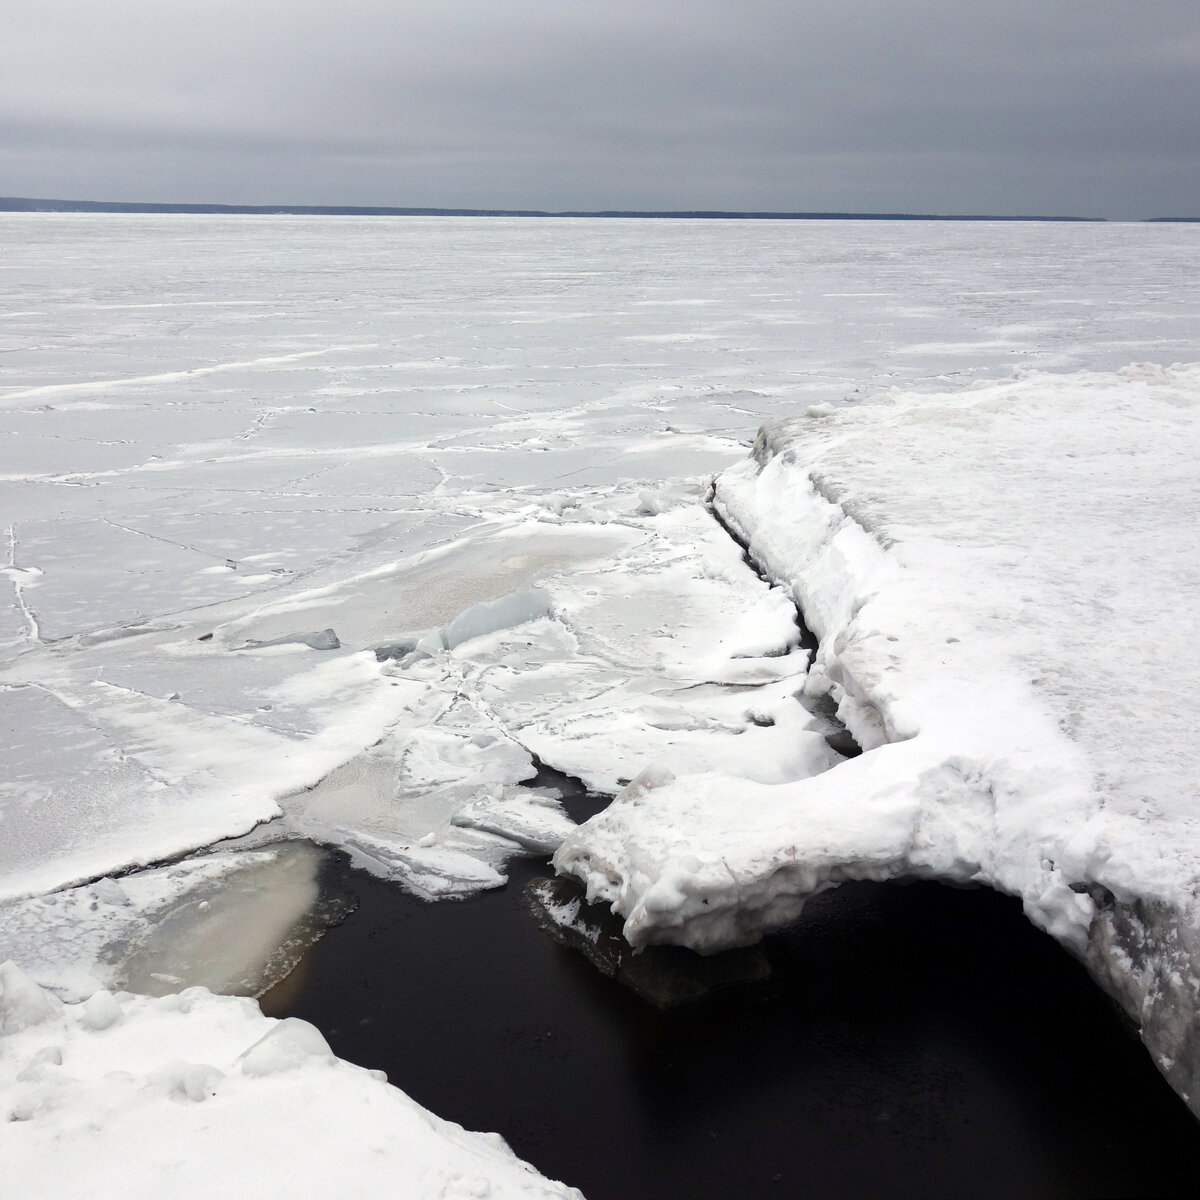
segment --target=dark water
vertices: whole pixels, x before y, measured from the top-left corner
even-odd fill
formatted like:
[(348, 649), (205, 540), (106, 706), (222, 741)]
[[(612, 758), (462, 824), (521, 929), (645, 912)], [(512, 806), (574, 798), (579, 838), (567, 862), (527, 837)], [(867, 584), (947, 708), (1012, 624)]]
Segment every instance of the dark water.
[(267, 1012), (303, 1017), (320, 1027), (339, 1056), (378, 1069), (432, 1111), (474, 1129), (496, 1130), (545, 1174), (578, 1185), (591, 1200), (769, 1197), (1046, 1197), (1200, 1195), (1200, 1127), (1157, 1074), (1140, 1044), (1077, 964), (1024, 920), (1015, 902), (985, 890), (965, 891), (934, 885), (848, 885), (813, 900), (799, 925), (770, 941), (774, 980), (665, 1014), (654, 1010), (540, 932), (521, 903), (520, 889), (545, 863), (515, 862), (509, 887), (462, 902), (427, 905), (334, 859), (331, 868), (359, 896), (360, 908), (313, 949), (295, 976), (263, 1000)]

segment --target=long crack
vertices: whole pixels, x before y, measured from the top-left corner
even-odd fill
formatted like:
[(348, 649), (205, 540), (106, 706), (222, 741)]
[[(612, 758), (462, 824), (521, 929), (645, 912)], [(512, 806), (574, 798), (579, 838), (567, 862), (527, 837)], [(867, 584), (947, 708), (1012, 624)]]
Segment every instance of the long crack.
[[(862, 747), (837, 715), (836, 708), (828, 696), (812, 698), (800, 693), (796, 697), (808, 711), (826, 726), (825, 739), (831, 748), (846, 757), (856, 757), (862, 753)], [(715, 504), (715, 478), (705, 493), (703, 502), (708, 513), (729, 538), (742, 550), (743, 561), (767, 586), (776, 587), (777, 583), (766, 571), (761, 563), (754, 555), (747, 539), (741, 536), (720, 513)], [(799, 633), (799, 644), (809, 654), (809, 670), (816, 658), (820, 642), (807, 623), (803, 610), (793, 599), (794, 617)]]

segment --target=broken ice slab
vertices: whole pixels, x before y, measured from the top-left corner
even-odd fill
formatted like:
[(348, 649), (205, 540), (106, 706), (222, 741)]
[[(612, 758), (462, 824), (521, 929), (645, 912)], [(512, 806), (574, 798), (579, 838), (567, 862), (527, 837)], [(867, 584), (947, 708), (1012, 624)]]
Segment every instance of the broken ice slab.
[(657, 1008), (664, 1009), (695, 1001), (721, 988), (761, 982), (771, 977), (770, 961), (762, 946), (745, 947), (705, 957), (679, 946), (654, 946), (635, 952), (621, 934), (622, 921), (603, 904), (587, 904), (583, 886), (572, 877), (537, 877), (528, 883), (523, 894), (539, 926), (562, 945), (580, 952), (603, 974), (615, 979)]
[(482, 601), (461, 611), (442, 630), (442, 640), (449, 650), (473, 639), (552, 615), (552, 603), (549, 594), (541, 588), (529, 587), (491, 601)]
[[(487, 614), (504, 617), (507, 604), (542, 616), (550, 599), (535, 586), (542, 580), (569, 567), (604, 558), (638, 541), (637, 531), (619, 527), (561, 528), (519, 517), (462, 535), (436, 548), (354, 572), (350, 571), (287, 592), (218, 628), (218, 638), (230, 646), (251, 638), (266, 641), (293, 633), (301, 621), (308, 628), (335, 624), (343, 644), (353, 647), (385, 646), (407, 638), (433, 634), (439, 651), (460, 643), (465, 624), (451, 630), (457, 618), (473, 610), (482, 625)], [(440, 642), (443, 629), (452, 635), (447, 643)], [(478, 606), (499, 604), (498, 611)], [(488, 631), (479, 627), (470, 637)]]
[(552, 616), (552, 603), (549, 594), (541, 588), (531, 586), (490, 601), (482, 601), (464, 609), (441, 629), (382, 643), (373, 647), (377, 661), (397, 660), (402, 667), (421, 657), (429, 657), (445, 650), (452, 650), (469, 641), (518, 626), (539, 619)]
[(341, 648), (341, 642), (332, 627), (317, 631), (292, 633), (265, 640), (250, 639), (236, 649), (256, 649), (294, 644), (303, 645), (316, 650), (336, 650)]
[[(334, 839), (349, 854), (352, 865), (397, 883), (411, 893), (424, 900), (457, 899), (480, 891), (503, 886), (508, 877), (486, 860), (480, 848), (474, 853), (455, 846), (413, 843), (371, 835), (359, 830), (336, 830)], [(515, 851), (518, 847), (508, 842), (508, 847)]]
[(377, 644), (373, 649), (378, 662), (403, 660), (415, 651), (418, 643), (422, 639), (415, 637), (409, 637)]
[(354, 907), (344, 897), (322, 896), (319, 873), (324, 853), (310, 843), (297, 841), (242, 854), (243, 865), (210, 885), (193, 888), (164, 911), (160, 911), (130, 942), (109, 947), (105, 954), (117, 987), (144, 995), (165, 995), (198, 984), (220, 994), (259, 996), (287, 976), (306, 950)]
[(458, 827), (474, 829), (510, 840), (526, 850), (544, 854), (554, 853), (567, 835), (576, 828), (575, 822), (565, 813), (559, 800), (554, 797), (539, 795), (526, 788), (507, 788), (502, 795), (484, 795), (470, 802), (453, 814), (451, 824)]

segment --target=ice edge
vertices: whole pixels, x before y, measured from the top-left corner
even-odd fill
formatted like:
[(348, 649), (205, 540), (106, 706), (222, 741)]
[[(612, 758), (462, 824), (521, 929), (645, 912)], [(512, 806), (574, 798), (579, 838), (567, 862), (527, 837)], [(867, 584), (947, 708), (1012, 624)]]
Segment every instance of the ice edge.
[[(1184, 906), (1163, 897), (1116, 894), (1103, 880), (1061, 867), (1047, 844), (1003, 845), (1003, 802), (1021, 790), (1011, 779), (990, 778), (990, 764), (967, 753), (946, 758), (927, 745), (910, 706), (882, 691), (853, 637), (853, 624), (861, 609), (898, 574), (892, 543), (818, 472), (801, 464), (792, 448), (797, 422), (764, 425), (747, 460), (715, 478), (710, 500), (713, 512), (765, 579), (788, 589), (819, 643), (806, 690), (834, 698), (838, 716), (868, 753), (801, 783), (773, 789), (712, 774), (677, 779), (650, 769), (622, 791), (609, 809), (568, 838), (553, 859), (556, 870), (582, 880), (589, 901), (603, 900), (625, 919), (624, 934), (631, 945), (680, 944), (705, 953), (747, 944), (797, 918), (808, 898), (843, 881), (918, 878), (985, 885), (1020, 897), (1027, 917), (1085, 963), (1093, 977), (1132, 1020), (1159, 1070), (1200, 1118), (1200, 938)], [(793, 844), (764, 857), (750, 852), (751, 870), (742, 872), (736, 847), (729, 855), (704, 852), (723, 839), (677, 837), (727, 803), (736, 792), (735, 807), (791, 823), (778, 840), (797, 835)], [(1079, 780), (1068, 771), (1045, 783), (1047, 805), (1064, 812), (1078, 803)], [(656, 811), (650, 834), (631, 811), (651, 804)], [(897, 774), (908, 777), (908, 786), (896, 787)]]

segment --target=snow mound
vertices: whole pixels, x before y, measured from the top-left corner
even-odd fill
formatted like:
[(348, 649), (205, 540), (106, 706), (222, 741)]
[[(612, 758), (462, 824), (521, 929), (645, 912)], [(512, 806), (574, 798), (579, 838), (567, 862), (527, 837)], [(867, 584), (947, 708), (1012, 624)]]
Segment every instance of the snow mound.
[(296, 1069), (310, 1062), (332, 1063), (335, 1057), (324, 1037), (312, 1024), (296, 1018), (287, 1018), (280, 1021), (256, 1043), (241, 1055), (239, 1062), (242, 1073), (251, 1076), (265, 1076)]
[(56, 998), (42, 989), (10, 960), (0, 964), (0, 1033), (6, 1034), (19, 1032), (54, 1017), (60, 1006)]
[(252, 1001), (214, 995), (199, 987), (163, 999), (102, 992), (81, 1005), (62, 1005), (8, 962), (0, 967), (0, 1010), (6, 1017), (0, 1049), (0, 1116), (5, 1131), (0, 1158), (6, 1183), (14, 1193), (54, 1200), (91, 1196), (207, 1198), (214, 1195), (281, 1196), (321, 1200), (336, 1195), (412, 1200), (461, 1195), (500, 1197), (581, 1197), (578, 1191), (544, 1179), (493, 1134), (476, 1134), (436, 1117), (371, 1071), (337, 1060), (316, 1028), (294, 1018), (276, 1022), (263, 1016)]

